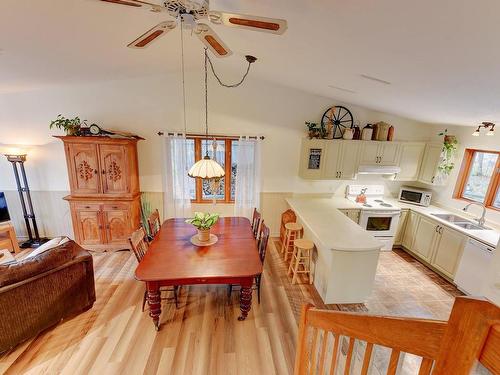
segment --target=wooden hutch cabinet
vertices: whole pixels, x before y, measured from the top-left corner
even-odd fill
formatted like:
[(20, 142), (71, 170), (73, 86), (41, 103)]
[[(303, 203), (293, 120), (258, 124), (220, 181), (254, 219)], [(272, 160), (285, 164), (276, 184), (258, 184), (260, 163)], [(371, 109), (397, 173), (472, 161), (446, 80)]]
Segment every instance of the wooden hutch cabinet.
[(128, 239), (132, 231), (140, 226), (141, 214), (140, 193), (138, 171), (137, 148), (138, 139), (128, 139), (104, 137), (90, 137), (58, 136), (64, 143), (71, 193), (63, 199), (69, 201), (72, 218), (75, 239), (81, 246), (106, 249), (128, 248)]

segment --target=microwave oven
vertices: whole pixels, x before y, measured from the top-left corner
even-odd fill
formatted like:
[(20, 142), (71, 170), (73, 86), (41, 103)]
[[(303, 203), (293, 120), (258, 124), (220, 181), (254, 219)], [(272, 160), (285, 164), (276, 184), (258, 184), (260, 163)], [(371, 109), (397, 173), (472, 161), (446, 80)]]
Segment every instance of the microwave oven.
[(432, 193), (430, 191), (412, 187), (404, 186), (400, 188), (399, 196), (398, 200), (402, 202), (423, 206), (427, 206), (426, 207), (430, 205)]

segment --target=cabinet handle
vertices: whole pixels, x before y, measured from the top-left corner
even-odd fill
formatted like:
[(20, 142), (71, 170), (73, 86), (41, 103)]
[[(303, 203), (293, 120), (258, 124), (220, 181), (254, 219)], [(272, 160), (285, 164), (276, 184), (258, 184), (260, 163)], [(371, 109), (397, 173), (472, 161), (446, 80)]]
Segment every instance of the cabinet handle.
[(339, 172), (339, 177), (342, 178), (342, 171)]
[(98, 175), (96, 174), (98, 174), (98, 170), (96, 169), (94, 169), (94, 174)]
[(97, 212), (99, 223), (98, 228), (101, 229), (102, 229), (101, 217), (101, 213), (103, 212), (99, 211)]
[(440, 226), (439, 233), (440, 234), (444, 233), (443, 232), (443, 229), (445, 228), (441, 227)]
[(102, 173), (103, 175), (107, 173), (106, 172), (103, 168)]
[(106, 224), (106, 229), (108, 229), (109, 231), (110, 227), (109, 224)]
[(88, 206), (83, 207), (86, 209), (90, 209), (92, 207)]
[(436, 226), (435, 231), (437, 234), (439, 231), (439, 226)]
[(431, 180), (431, 183), (434, 183), (435, 177), (434, 175)]

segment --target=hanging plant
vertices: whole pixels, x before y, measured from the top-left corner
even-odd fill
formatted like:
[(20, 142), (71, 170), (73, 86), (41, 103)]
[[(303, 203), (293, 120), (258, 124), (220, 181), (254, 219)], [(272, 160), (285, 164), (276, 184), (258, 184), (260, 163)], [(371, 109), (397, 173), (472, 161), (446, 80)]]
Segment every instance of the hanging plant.
[(455, 165), (454, 160), (457, 149), (458, 143), (456, 136), (447, 134), (447, 129), (443, 130), (445, 131), (439, 133), (440, 136), (444, 136), (441, 157), (441, 161), (438, 167), (438, 171), (439, 171), (441, 175), (446, 176), (450, 175), (451, 171), (454, 169)]

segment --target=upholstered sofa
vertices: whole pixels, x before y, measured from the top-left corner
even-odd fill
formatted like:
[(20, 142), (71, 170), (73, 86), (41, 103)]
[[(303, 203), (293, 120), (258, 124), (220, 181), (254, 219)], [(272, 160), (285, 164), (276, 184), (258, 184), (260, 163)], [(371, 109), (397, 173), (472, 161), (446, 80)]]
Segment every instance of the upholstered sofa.
[(74, 315), (92, 307), (95, 300), (95, 288), (92, 256), (71, 239), (63, 244), (45, 251), (35, 256), (23, 259), (16, 263), (8, 265), (0, 265), (0, 353), (10, 349), (20, 343), (35, 336), (42, 331), (56, 324), (63, 319)]

